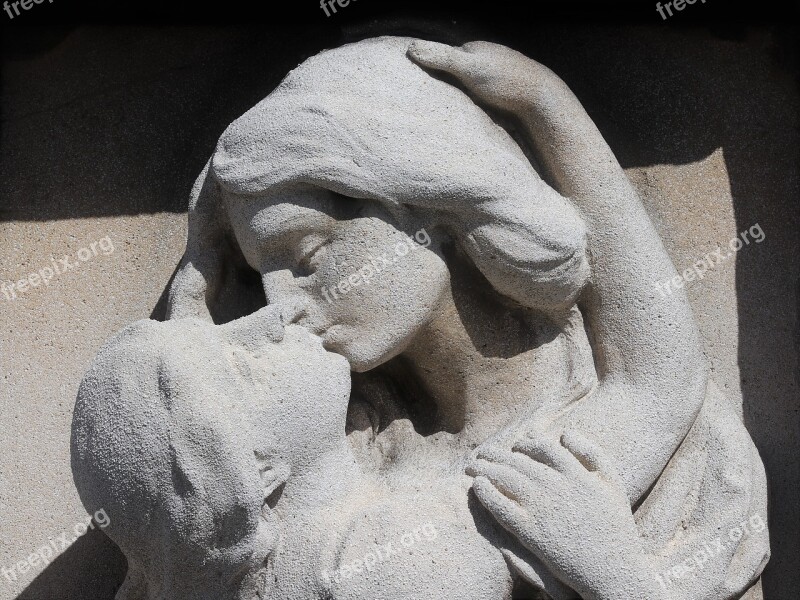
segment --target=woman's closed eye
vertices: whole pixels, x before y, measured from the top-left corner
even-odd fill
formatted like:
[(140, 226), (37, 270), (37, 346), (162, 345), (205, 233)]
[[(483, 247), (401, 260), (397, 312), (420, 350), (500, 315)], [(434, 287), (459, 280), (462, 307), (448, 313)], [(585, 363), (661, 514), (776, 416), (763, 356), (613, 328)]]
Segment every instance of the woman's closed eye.
[(316, 270), (319, 255), (321, 250), (323, 250), (329, 241), (327, 236), (320, 234), (312, 234), (305, 237), (300, 243), (298, 248), (297, 263), (297, 267), (302, 276), (308, 276)]

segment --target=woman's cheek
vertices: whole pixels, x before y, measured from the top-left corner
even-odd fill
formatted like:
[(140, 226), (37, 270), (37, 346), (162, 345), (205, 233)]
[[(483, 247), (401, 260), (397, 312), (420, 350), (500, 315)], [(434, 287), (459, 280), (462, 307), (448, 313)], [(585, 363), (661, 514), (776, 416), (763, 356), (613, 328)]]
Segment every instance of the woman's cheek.
[(350, 322), (374, 327), (373, 334), (393, 338), (404, 338), (414, 333), (432, 318), (449, 284), (449, 272), (443, 261), (431, 251), (417, 249), (417, 254), (401, 257), (391, 262), (381, 271), (365, 269), (349, 280), (345, 293), (341, 296), (342, 308), (350, 313)]

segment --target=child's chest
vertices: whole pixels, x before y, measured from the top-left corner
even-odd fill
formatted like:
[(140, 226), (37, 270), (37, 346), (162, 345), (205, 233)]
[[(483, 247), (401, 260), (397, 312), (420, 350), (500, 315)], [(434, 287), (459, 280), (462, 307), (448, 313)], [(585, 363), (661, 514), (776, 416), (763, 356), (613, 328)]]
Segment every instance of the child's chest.
[(316, 515), (311, 519), (293, 524), (303, 529), (286, 534), (275, 558), (277, 595), (266, 597), (324, 600), (406, 599), (503, 600), (510, 597), (513, 582), (491, 532), (481, 531), (472, 515), (467, 491), (461, 481), (437, 481), (417, 481), (394, 491), (379, 485)]

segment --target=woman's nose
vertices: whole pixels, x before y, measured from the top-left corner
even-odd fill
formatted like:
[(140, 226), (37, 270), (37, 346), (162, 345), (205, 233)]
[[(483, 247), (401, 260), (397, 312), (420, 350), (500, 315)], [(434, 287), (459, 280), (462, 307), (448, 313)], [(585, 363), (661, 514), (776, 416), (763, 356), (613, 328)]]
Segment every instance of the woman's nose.
[(298, 281), (290, 270), (281, 270), (262, 274), (262, 284), (268, 304), (272, 305), (277, 304), (288, 306), (295, 306), (301, 309), (307, 307), (311, 300), (307, 292), (298, 285)]

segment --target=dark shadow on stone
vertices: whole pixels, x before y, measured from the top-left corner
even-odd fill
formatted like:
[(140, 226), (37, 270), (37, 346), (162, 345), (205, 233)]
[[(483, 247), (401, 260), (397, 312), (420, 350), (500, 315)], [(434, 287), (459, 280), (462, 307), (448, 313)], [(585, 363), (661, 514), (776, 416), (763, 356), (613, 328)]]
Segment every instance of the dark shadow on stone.
[[(330, 32), (294, 27), (266, 31), (262, 28), (186, 28), (165, 32), (152, 28), (77, 28), (60, 43), (27, 64), (24, 72), (6, 57), (7, 84), (4, 89), (2, 123), (4, 139), (0, 161), (3, 172), (16, 174), (0, 181), (0, 220), (33, 221), (186, 211), (191, 187), (227, 125), (267, 95), (298, 62), (335, 41)], [(41, 45), (48, 48), (52, 37), (47, 31)]]
[(544, 315), (521, 306), (499, 294), (463, 251), (451, 244), (443, 248), (449, 267), (454, 302), (461, 321), (475, 350), (485, 357), (509, 359), (551, 342), (557, 338), (561, 331), (553, 322)]
[(169, 291), (177, 273), (179, 272), (180, 264), (175, 267), (175, 268), (167, 284), (159, 298), (149, 318), (152, 320), (161, 321), (167, 320), (166, 319), (168, 305)]
[(127, 562), (120, 550), (99, 528), (89, 531), (78, 539), (56, 559), (18, 596), (15, 600), (112, 600), (124, 580), (127, 569)]
[(736, 292), (739, 320), (738, 352), (745, 423), (759, 450), (767, 471), (769, 491), (769, 520), (772, 554), (763, 579), (764, 599), (785, 598), (790, 590), (800, 590), (800, 572), (796, 542), (800, 537), (800, 513), (797, 501), (800, 479), (798, 436), (800, 429), (800, 281), (800, 160), (797, 150), (800, 146), (800, 97), (797, 84), (796, 40), (777, 37), (771, 40), (755, 39), (750, 42), (760, 43), (770, 71), (747, 68), (741, 75), (751, 86), (751, 94), (739, 94), (729, 99), (728, 112), (732, 120), (739, 114), (738, 133), (722, 146), (730, 181), (738, 233), (751, 232), (757, 225), (764, 232), (763, 242), (746, 244), (736, 255)]

